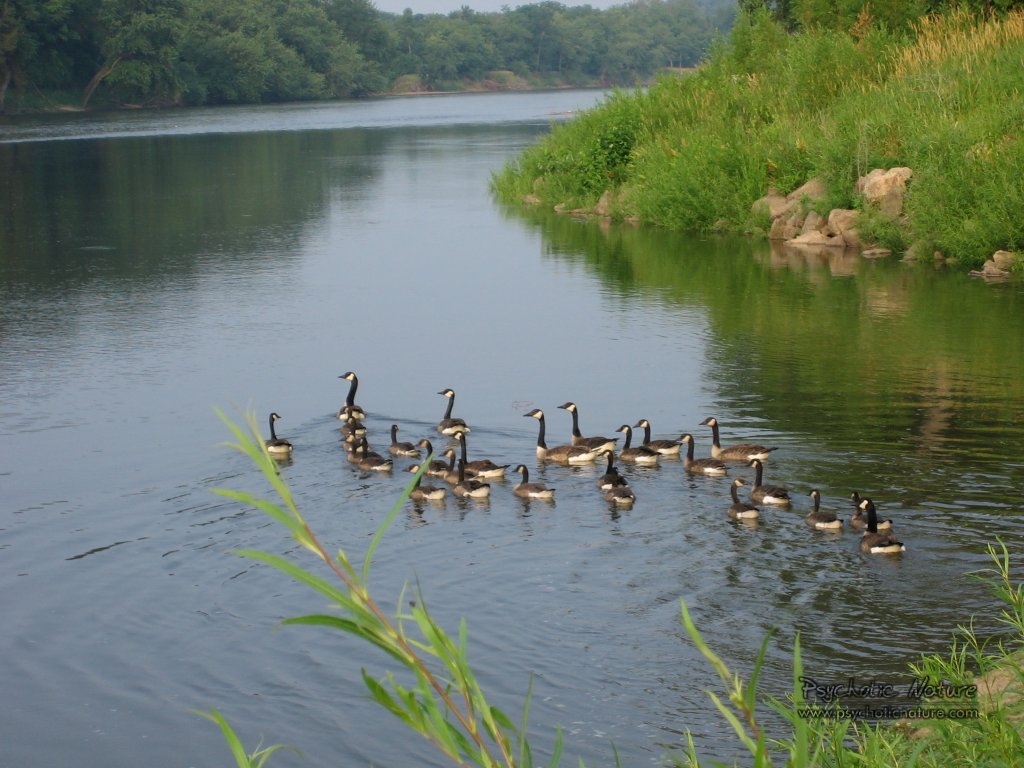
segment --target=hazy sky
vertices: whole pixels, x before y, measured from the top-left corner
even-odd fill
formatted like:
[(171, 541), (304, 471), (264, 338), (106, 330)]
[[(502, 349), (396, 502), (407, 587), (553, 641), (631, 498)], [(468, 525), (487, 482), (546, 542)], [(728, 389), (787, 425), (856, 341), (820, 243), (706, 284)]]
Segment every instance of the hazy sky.
[[(402, 13), (405, 8), (411, 8), (414, 13), (440, 13), (445, 14), (458, 10), (464, 5), (477, 12), (491, 12), (500, 11), (504, 5), (514, 8), (520, 5), (533, 4), (524, 0), (372, 0), (378, 10), (389, 13)], [(616, 5), (626, 4), (629, 0), (591, 0), (587, 2), (583, 0), (558, 0), (561, 4), (567, 6), (590, 5), (596, 8), (603, 9)]]

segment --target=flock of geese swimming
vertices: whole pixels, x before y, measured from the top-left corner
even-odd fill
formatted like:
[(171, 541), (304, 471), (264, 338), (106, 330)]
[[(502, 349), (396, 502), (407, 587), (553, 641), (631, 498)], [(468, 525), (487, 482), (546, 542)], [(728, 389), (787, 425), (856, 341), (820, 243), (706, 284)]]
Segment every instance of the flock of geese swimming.
[[(693, 436), (685, 432), (676, 439), (651, 439), (651, 423), (643, 418), (634, 425), (623, 424), (616, 431), (624, 434), (623, 446), (616, 451), (618, 437), (584, 436), (579, 427), (579, 410), (573, 401), (558, 406), (572, 415), (571, 442), (549, 448), (545, 439), (545, 415), (539, 408), (523, 414), (538, 421), (536, 454), (539, 460), (572, 466), (606, 460), (606, 470), (595, 483), (607, 501), (618, 506), (631, 506), (636, 494), (614, 465), (616, 461), (638, 465), (655, 465), (662, 456), (680, 456), (687, 472), (716, 476), (726, 475), (729, 461), (753, 467), (755, 474), (748, 501), (741, 500), (737, 489), (748, 484), (743, 478), (733, 478), (730, 490), (732, 503), (725, 512), (730, 519), (753, 521), (761, 515), (757, 504), (787, 507), (792, 503), (788, 488), (763, 484), (763, 462), (775, 448), (749, 443), (721, 446), (718, 420), (711, 416), (700, 423), (712, 430), (711, 457), (695, 458)], [(471, 430), (464, 420), (452, 415), (455, 393), (451, 388), (437, 393), (447, 399), (447, 407), (435, 430), (457, 442), (459, 451), (449, 447), (440, 454), (447, 460), (432, 459), (434, 448), (426, 437), (415, 443), (398, 440), (398, 425), (391, 425), (391, 441), (387, 457), (369, 449), (364, 410), (354, 402), (359, 380), (351, 370), (339, 377), (350, 382), (346, 401), (337, 414), (349, 462), (366, 471), (391, 471), (394, 457), (418, 458), (424, 454), (428, 462), (409, 495), (416, 501), (435, 501), (444, 498), (447, 488), (421, 483), (423, 475), (444, 479), (458, 498), (486, 498), (492, 489), (487, 479), (503, 478), (509, 464), (497, 464), (488, 459), (468, 460), (466, 436)], [(849, 522), (851, 528), (863, 531), (858, 548), (868, 554), (896, 554), (906, 549), (893, 533), (891, 520), (879, 521), (874, 503), (855, 492), (850, 496), (856, 508)], [(554, 499), (555, 489), (529, 479), (529, 469), (521, 463), (512, 470), (522, 477), (512, 490), (516, 496), (528, 499)], [(812, 508), (805, 521), (817, 530), (840, 531), (844, 523), (833, 512), (820, 509), (820, 492), (811, 490)], [(291, 457), (293, 444), (276, 434), (275, 423), (280, 417), (276, 412), (269, 416), (270, 438), (264, 442), (268, 453), (275, 458)], [(643, 429), (643, 440), (633, 446), (633, 429)], [(413, 464), (406, 471), (417, 474), (421, 465)]]

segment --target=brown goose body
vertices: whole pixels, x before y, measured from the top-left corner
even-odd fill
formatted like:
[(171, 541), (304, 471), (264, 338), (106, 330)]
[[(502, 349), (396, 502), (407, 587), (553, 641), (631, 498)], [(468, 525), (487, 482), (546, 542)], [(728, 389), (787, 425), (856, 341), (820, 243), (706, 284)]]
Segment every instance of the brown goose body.
[(459, 479), (453, 487), (453, 494), (461, 498), (485, 498), (489, 496), (490, 492), (490, 485), (479, 480), (465, 477), (465, 464), (460, 460), (458, 464)]
[(879, 532), (876, 509), (870, 498), (863, 498), (859, 507), (865, 514), (867, 518), (867, 528), (862, 535), (859, 546), (861, 552), (868, 554), (898, 554), (907, 550), (905, 545), (896, 539), (895, 534), (891, 531)]
[(714, 458), (730, 461), (749, 461), (753, 459), (765, 459), (777, 448), (750, 443), (739, 444), (726, 447), (722, 447), (720, 443), (719, 426), (717, 419), (713, 417), (709, 417), (701, 422), (701, 426), (709, 426), (712, 430), (712, 448), (711, 453)]
[(276, 458), (281, 458), (290, 456), (293, 451), (293, 446), (288, 440), (278, 437), (275, 430), (275, 422), (281, 418), (276, 412), (272, 412), (269, 417), (270, 438), (264, 441), (267, 450), (270, 455)]
[(363, 420), (366, 416), (365, 412), (362, 408), (355, 404), (355, 397), (358, 386), (358, 378), (354, 372), (349, 371), (338, 377), (349, 381), (350, 385), (345, 404), (339, 410), (336, 417), (341, 420)]
[(627, 485), (616, 485), (601, 491), (605, 500), (618, 506), (631, 506), (635, 501), (635, 492)]
[[(851, 501), (855, 504), (856, 508), (849, 521), (850, 527), (855, 530), (865, 530), (867, 527), (868, 519), (863, 506), (863, 500), (856, 490), (851, 495)], [(877, 520), (877, 509), (876, 512), (876, 526), (879, 531), (892, 530), (892, 519), (881, 520)]]
[[(422, 475), (416, 479), (416, 483), (410, 494), (410, 498), (416, 501), (435, 501), (443, 499), (447, 493), (445, 488), (422, 483)], [(411, 465), (406, 471), (412, 473), (418, 472), (421, 466), (417, 465)]]
[(368, 471), (390, 471), (393, 466), (392, 460), (370, 450), (365, 436), (360, 441), (356, 449), (353, 453), (356, 457), (356, 463), (359, 468)]
[(566, 410), (572, 415), (572, 421), (571, 444), (582, 446), (590, 450), (598, 451), (607, 450), (614, 450), (615, 444), (619, 438), (609, 438), (601, 436), (595, 436), (587, 437), (582, 434), (579, 428), (578, 406), (571, 401), (557, 407)]
[(836, 531), (841, 530), (843, 523), (842, 519), (838, 519), (835, 512), (822, 510), (820, 508), (820, 494), (818, 490), (813, 490), (808, 493), (812, 498), (812, 510), (805, 518), (806, 523), (818, 530)]
[(452, 416), (455, 394), (454, 390), (447, 388), (437, 393), (447, 398), (447, 406), (441, 421), (437, 424), (436, 428), (439, 433), (446, 435), (454, 435), (461, 432), (468, 432), (471, 430), (463, 419)]
[(397, 436), (399, 429), (396, 424), (391, 424), (391, 443), (388, 449), (389, 454), (394, 456), (413, 457), (419, 457), (420, 453), (419, 448), (411, 442), (401, 442), (397, 440)]
[(789, 506), (791, 502), (788, 489), (774, 485), (762, 485), (763, 477), (763, 465), (760, 459), (752, 459), (748, 465), (755, 469), (755, 480), (751, 492), (751, 499), (756, 503), (772, 504), (782, 506)]
[(459, 432), (452, 435), (461, 446), (461, 459), (464, 464), (467, 476), (485, 478), (502, 478), (509, 464), (500, 465), (495, 463), (489, 459), (482, 459), (469, 461), (467, 457), (467, 440), (464, 432)]
[(625, 436), (625, 440), (618, 456), (619, 460), (631, 463), (646, 465), (652, 465), (657, 463), (660, 457), (657, 451), (652, 450), (643, 446), (631, 446), (632, 428), (627, 424), (623, 424), (616, 431), (623, 432)]
[(600, 490), (604, 491), (614, 487), (623, 486), (627, 486), (628, 482), (618, 471), (614, 465), (615, 457), (614, 451), (610, 450), (606, 450), (601, 453), (607, 456), (607, 465), (606, 472), (596, 480), (596, 484)]
[(696, 459), (694, 457), (694, 438), (688, 433), (683, 433), (680, 438), (681, 442), (687, 445), (687, 450), (684, 459), (684, 467), (687, 471), (691, 472), (717, 476), (725, 475), (727, 471), (727, 465), (721, 460), (711, 457)]
[(757, 507), (739, 499), (737, 491), (738, 487), (747, 484), (742, 478), (735, 478), (732, 482), (730, 490), (732, 502), (731, 506), (727, 510), (728, 517), (735, 519), (751, 520), (759, 518), (760, 513)]
[(356, 444), (361, 438), (367, 434), (367, 429), (363, 422), (353, 417), (346, 417), (340, 428), (343, 440), (347, 449)]
[(536, 419), (539, 423), (538, 436), (536, 446), (536, 454), (539, 459), (566, 464), (580, 464), (593, 462), (597, 456), (598, 452), (581, 446), (567, 445), (562, 445), (549, 448), (545, 441), (545, 420), (543, 411), (539, 409), (534, 409), (523, 416)]
[(548, 487), (541, 483), (533, 482), (529, 482), (529, 475), (527, 467), (520, 463), (515, 469), (522, 477), (522, 481), (513, 488), (513, 493), (521, 498), (538, 499), (553, 499), (556, 490)]
[[(429, 463), (425, 469), (424, 474), (434, 477), (443, 477), (448, 469), (448, 463), (439, 459), (430, 459)], [(434, 454), (434, 450), (430, 441), (423, 437), (416, 445), (425, 451), (424, 457), (431, 458)]]
[[(457, 455), (454, 449), (448, 448), (441, 454), (449, 460), (445, 470), (440, 476), (450, 485), (455, 485), (460, 479), (460, 473), (456, 466)], [(465, 473), (463, 470), (462, 477), (465, 477)]]
[(634, 429), (641, 428), (644, 430), (644, 437), (641, 445), (657, 452), (663, 455), (672, 456), (680, 454), (682, 445), (682, 437), (673, 440), (665, 439), (652, 440), (651, 436), (652, 432), (652, 427), (648, 419), (642, 418), (634, 425)]

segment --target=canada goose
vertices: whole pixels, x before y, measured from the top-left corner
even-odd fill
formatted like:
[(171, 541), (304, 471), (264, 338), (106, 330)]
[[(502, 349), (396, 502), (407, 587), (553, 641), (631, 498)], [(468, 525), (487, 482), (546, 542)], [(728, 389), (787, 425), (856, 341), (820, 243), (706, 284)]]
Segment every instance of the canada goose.
[[(415, 485), (410, 493), (410, 498), (417, 501), (434, 501), (443, 499), (446, 493), (446, 488), (422, 484), (422, 474), (416, 480)], [(413, 465), (404, 470), (411, 473), (419, 471), (421, 465)]]
[(679, 455), (682, 443), (682, 438), (672, 440), (665, 439), (651, 440), (651, 423), (646, 419), (640, 419), (633, 428), (644, 428), (644, 437), (642, 445), (663, 455)]
[(657, 463), (660, 455), (655, 451), (642, 446), (631, 447), (632, 428), (627, 424), (623, 424), (616, 431), (625, 433), (625, 441), (618, 455), (619, 460), (636, 464), (651, 465)]
[(789, 506), (791, 502), (788, 489), (780, 486), (769, 485), (769, 486), (762, 485), (763, 473), (763, 465), (760, 459), (752, 459), (748, 464), (755, 469), (755, 480), (751, 492), (751, 500), (757, 503), (772, 504), (782, 506)]
[(891, 530), (884, 533), (879, 532), (876, 510), (872, 500), (864, 497), (860, 502), (859, 509), (865, 511), (867, 518), (867, 529), (862, 535), (859, 546), (861, 552), (872, 554), (895, 554), (906, 551), (904, 544), (896, 539)]
[(635, 492), (627, 485), (620, 485), (609, 487), (601, 492), (605, 500), (619, 506), (628, 506), (633, 504), (635, 500)]
[(468, 461), (467, 454), (467, 440), (464, 432), (457, 432), (453, 436), (461, 445), (461, 458), (462, 462), (465, 466), (467, 476), (473, 477), (490, 478), (502, 478), (508, 465), (498, 465), (488, 459), (483, 459), (472, 461)]
[(862, 499), (858, 491), (854, 490), (850, 495), (850, 499), (851, 503), (855, 506), (859, 506)]
[(340, 408), (337, 414), (337, 418), (343, 420), (353, 419), (357, 420), (361, 420), (365, 418), (365, 411), (360, 407), (355, 404), (355, 396), (358, 385), (358, 378), (354, 372), (349, 371), (338, 377), (350, 381), (349, 391), (347, 395), (345, 405)]
[(481, 481), (474, 479), (465, 477), (465, 465), (463, 461), (459, 459), (458, 466), (458, 472), (459, 476), (458, 481), (453, 488), (454, 495), (463, 498), (485, 498), (489, 496), (490, 492), (490, 485)]
[(276, 412), (272, 412), (269, 417), (270, 438), (264, 441), (268, 453), (277, 458), (290, 456), (293, 450), (292, 444), (287, 440), (276, 435), (275, 426), (275, 421), (281, 418)]
[(687, 451), (684, 460), (684, 467), (687, 471), (709, 475), (714, 475), (718, 476), (726, 474), (727, 466), (724, 461), (710, 457), (694, 459), (694, 438), (688, 433), (683, 433), (680, 438), (681, 442), (687, 445)]
[(717, 419), (713, 417), (709, 417), (701, 422), (701, 426), (709, 426), (712, 430), (712, 448), (711, 453), (714, 458), (726, 460), (748, 461), (752, 459), (766, 459), (771, 451), (776, 450), (775, 446), (771, 448), (755, 444), (740, 444), (722, 448), (720, 444), (719, 431), (719, 425)]
[(451, 417), (455, 396), (454, 390), (447, 388), (437, 393), (447, 398), (448, 400), (444, 415), (436, 428), (439, 433), (447, 435), (453, 435), (460, 432), (468, 432), (471, 430), (463, 419)]
[(543, 411), (539, 409), (534, 409), (523, 416), (537, 419), (539, 423), (539, 428), (536, 446), (536, 454), (538, 458), (566, 464), (579, 464), (591, 462), (597, 457), (597, 452), (586, 448), (582, 446), (564, 445), (548, 448), (545, 442), (545, 420)]
[[(424, 474), (435, 477), (443, 477), (448, 469), (448, 463), (437, 459), (432, 459), (426, 468)], [(417, 443), (417, 447), (424, 449), (426, 458), (434, 455), (434, 450), (430, 440), (423, 438)], [(454, 450), (451, 454), (454, 455)]]
[(742, 478), (735, 478), (732, 482), (730, 491), (732, 500), (732, 505), (727, 509), (727, 514), (730, 518), (751, 520), (759, 518), (759, 512), (758, 508), (748, 503), (741, 501), (738, 497), (737, 490), (739, 486), (747, 484)]
[(349, 445), (353, 445), (358, 442), (360, 438), (366, 435), (367, 430), (364, 424), (358, 419), (351, 417), (346, 417), (340, 429), (344, 442)]
[(572, 445), (580, 445), (591, 450), (614, 450), (618, 438), (607, 438), (602, 436), (584, 437), (579, 429), (578, 420), (578, 408), (574, 402), (567, 402), (557, 407), (566, 410), (570, 412), (572, 416), (572, 436), (570, 441)]
[(612, 450), (606, 450), (601, 453), (607, 456), (608, 462), (606, 472), (595, 481), (599, 489), (603, 491), (613, 487), (629, 485), (627, 481), (618, 471), (614, 465), (615, 455)]
[[(864, 511), (863, 501), (858, 492), (854, 491), (850, 498), (855, 500), (857, 507), (851, 516), (849, 524), (852, 529), (858, 530), (867, 528), (868, 518)], [(877, 509), (876, 512), (876, 522), (877, 530), (892, 530), (892, 519), (881, 520), (877, 520)], [(872, 508), (874, 506), (872, 501)]]
[(456, 450), (448, 448), (441, 454), (449, 460), (445, 470), (440, 476), (450, 485), (455, 485), (460, 479), (460, 473), (456, 466)]
[(399, 429), (396, 424), (391, 424), (391, 443), (388, 449), (389, 454), (395, 456), (416, 457), (420, 456), (419, 448), (410, 442), (398, 442), (397, 437)]
[(837, 518), (836, 512), (819, 510), (820, 498), (819, 490), (810, 490), (809, 494), (812, 498), (812, 509), (805, 519), (807, 524), (819, 530), (837, 531), (841, 529), (843, 524), (842, 520)]
[(392, 460), (370, 450), (367, 440), (364, 436), (360, 441), (356, 449), (353, 453), (357, 458), (356, 464), (361, 469), (369, 471), (391, 471), (393, 464)]
[(349, 463), (358, 464), (362, 457), (361, 454), (362, 443), (365, 442), (365, 437), (361, 437), (352, 444), (351, 448), (347, 450), (346, 459)]
[(554, 497), (555, 489), (547, 487), (543, 483), (529, 482), (529, 475), (528, 470), (525, 465), (519, 464), (514, 470), (522, 475), (522, 481), (513, 488), (513, 493), (517, 496), (524, 498), (553, 499)]

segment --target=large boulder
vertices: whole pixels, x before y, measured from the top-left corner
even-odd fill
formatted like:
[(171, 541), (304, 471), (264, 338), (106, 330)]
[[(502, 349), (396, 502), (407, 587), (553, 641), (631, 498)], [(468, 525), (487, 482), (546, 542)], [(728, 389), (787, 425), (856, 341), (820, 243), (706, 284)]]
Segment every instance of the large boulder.
[(823, 222), (822, 217), (817, 212), (813, 211), (808, 212), (801, 229), (800, 234), (805, 234), (811, 231), (820, 230)]
[[(789, 218), (796, 214), (799, 218), (799, 223), (795, 225), (800, 227), (803, 223), (803, 217), (809, 206), (805, 203), (819, 201), (825, 198), (826, 194), (825, 184), (821, 179), (813, 178), (785, 196), (773, 189), (769, 189), (767, 194), (752, 204), (751, 211), (756, 215), (767, 215), (772, 222), (781, 217)], [(791, 225), (796, 223), (791, 221)]]
[(768, 240), (787, 240), (787, 220), (783, 217), (780, 216), (773, 219), (768, 234)]
[(1015, 268), (1021, 259), (1018, 255), (1011, 251), (999, 250), (992, 255), (992, 260), (997, 268), (1004, 270), (1009, 271)]
[(612, 192), (609, 190), (605, 190), (602, 194), (594, 208), (594, 213), (599, 216), (606, 217), (610, 216), (611, 212), (612, 196)]
[(902, 215), (904, 197), (907, 183), (912, 175), (912, 170), (907, 167), (896, 167), (889, 169), (875, 169), (858, 179), (856, 183), (856, 190), (862, 194), (866, 202), (874, 206), (887, 218), (894, 220)]
[(842, 248), (847, 246), (842, 238), (837, 236), (830, 236), (822, 232), (816, 230), (812, 230), (787, 241), (787, 245), (815, 247), (825, 246), (826, 247), (837, 247)]
[(751, 209), (752, 213), (756, 215), (766, 215), (773, 221), (787, 212), (789, 202), (786, 197), (773, 190), (769, 190), (768, 194), (753, 203)]
[(827, 194), (827, 190), (824, 181), (818, 178), (812, 178), (804, 184), (786, 195), (786, 200), (790, 203), (799, 203), (805, 200), (816, 202), (824, 200)]
[(833, 209), (829, 214), (825, 230), (828, 234), (842, 238), (845, 244), (850, 247), (860, 247), (860, 240), (855, 226), (859, 211), (851, 209)]

